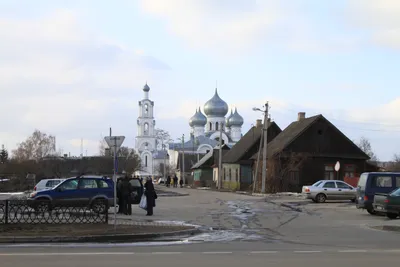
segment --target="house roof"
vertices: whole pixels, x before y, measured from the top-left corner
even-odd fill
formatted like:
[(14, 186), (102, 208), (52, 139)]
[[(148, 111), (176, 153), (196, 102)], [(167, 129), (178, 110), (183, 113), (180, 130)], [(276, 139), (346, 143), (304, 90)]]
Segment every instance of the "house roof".
[(153, 155), (153, 158), (156, 159), (165, 159), (169, 158), (169, 156), (167, 152), (168, 151), (162, 150), (158, 150), (160, 151), (156, 151)]
[(211, 151), (209, 152), (195, 164), (191, 167), (191, 169), (195, 169), (199, 168), (211, 158), (212, 158), (213, 155), (213, 151)]
[[(224, 163), (234, 163), (239, 161), (242, 160), (243, 156), (255, 145), (260, 142), (261, 135), (262, 131), (262, 125), (258, 127), (254, 126), (231, 148), (231, 150), (224, 155), (223, 160)], [(275, 122), (271, 122), (268, 127), (269, 130), (273, 125), (279, 128)]]
[[(337, 130), (341, 135), (348, 140), (353, 143), (352, 141), (324, 117), (324, 116), (320, 114), (315, 116), (314, 116), (297, 121), (293, 122), (288, 126), (274, 139), (267, 145), (268, 151), (267, 153), (268, 157), (272, 156), (282, 151), (286, 148), (300, 136), (304, 132), (309, 128), (317, 121), (320, 119), (322, 119), (326, 121), (333, 126), (333, 128)], [(258, 151), (250, 158), (256, 160), (258, 156)], [(362, 150), (358, 148), (361, 154), (366, 156), (362, 158), (369, 158)]]
[[(198, 154), (191, 154), (185, 153), (184, 159), (185, 167), (184, 165), (185, 172), (190, 172), (193, 165), (197, 163), (198, 162), (197, 160), (200, 155)], [(181, 165), (183, 153), (180, 152), (177, 159), (176, 167), (179, 171), (180, 170), (182, 166)]]

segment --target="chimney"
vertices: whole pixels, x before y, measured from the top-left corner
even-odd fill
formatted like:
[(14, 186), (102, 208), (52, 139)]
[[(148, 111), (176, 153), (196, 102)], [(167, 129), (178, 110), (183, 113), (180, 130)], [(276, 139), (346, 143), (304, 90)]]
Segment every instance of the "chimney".
[(262, 125), (262, 120), (261, 119), (257, 119), (256, 122), (256, 127), (261, 127)]
[(299, 112), (298, 115), (298, 121), (305, 119), (306, 113), (304, 112)]

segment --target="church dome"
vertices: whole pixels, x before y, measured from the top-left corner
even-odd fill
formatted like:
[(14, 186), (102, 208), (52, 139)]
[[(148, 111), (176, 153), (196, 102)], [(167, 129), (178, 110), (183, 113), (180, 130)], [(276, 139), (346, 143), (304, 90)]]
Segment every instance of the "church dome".
[(150, 91), (150, 87), (148, 86), (147, 81), (143, 88), (144, 93), (145, 92), (149, 92)]
[(197, 111), (197, 108), (196, 111), (194, 115), (190, 118), (189, 123), (189, 124), (191, 127), (198, 126), (204, 127), (206, 125), (207, 121), (207, 119), (203, 113), (202, 114), (200, 107)]
[(214, 96), (209, 100), (208, 100), (204, 106), (204, 111), (207, 116), (212, 117), (225, 117), (229, 110), (227, 103), (220, 98), (216, 88)]
[(244, 121), (243, 117), (237, 112), (237, 108), (235, 108), (235, 111), (231, 117), (230, 115), (229, 122), (230, 126), (236, 126), (241, 127), (243, 125)]
[(229, 120), (233, 115), (233, 112), (232, 109), (230, 114), (226, 119), (225, 126), (229, 128), (231, 126)]

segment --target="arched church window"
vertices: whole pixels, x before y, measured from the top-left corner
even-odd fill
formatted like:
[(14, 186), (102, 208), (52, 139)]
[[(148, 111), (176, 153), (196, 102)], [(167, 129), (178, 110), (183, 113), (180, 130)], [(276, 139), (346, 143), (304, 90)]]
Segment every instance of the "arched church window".
[(145, 159), (145, 167), (149, 166), (148, 165), (148, 157), (146, 154)]
[(144, 134), (147, 135), (149, 134), (149, 125), (150, 124), (146, 123), (144, 125)]
[(216, 122), (215, 130), (218, 131), (218, 128), (219, 124), (220, 123)]
[(209, 126), (210, 131), (212, 131), (212, 123), (210, 121)]
[(145, 146), (146, 151), (148, 148), (148, 143), (147, 142), (144, 144)]
[(145, 104), (144, 110), (145, 108), (145, 114), (148, 114), (148, 104)]

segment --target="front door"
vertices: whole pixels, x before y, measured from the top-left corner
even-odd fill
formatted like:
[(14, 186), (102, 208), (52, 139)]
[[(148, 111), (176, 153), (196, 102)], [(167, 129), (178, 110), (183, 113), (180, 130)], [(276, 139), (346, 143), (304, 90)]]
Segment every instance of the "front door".
[(334, 200), (338, 198), (338, 190), (334, 181), (327, 181), (329, 182), (325, 182), (325, 183), (322, 188), (323, 188), (323, 193), (325, 193), (327, 197), (327, 199), (332, 200)]
[(70, 206), (78, 197), (78, 187), (79, 179), (69, 179), (71, 180), (67, 180), (58, 186), (55, 190), (56, 192), (53, 197), (53, 201), (55, 205), (57, 205)]

